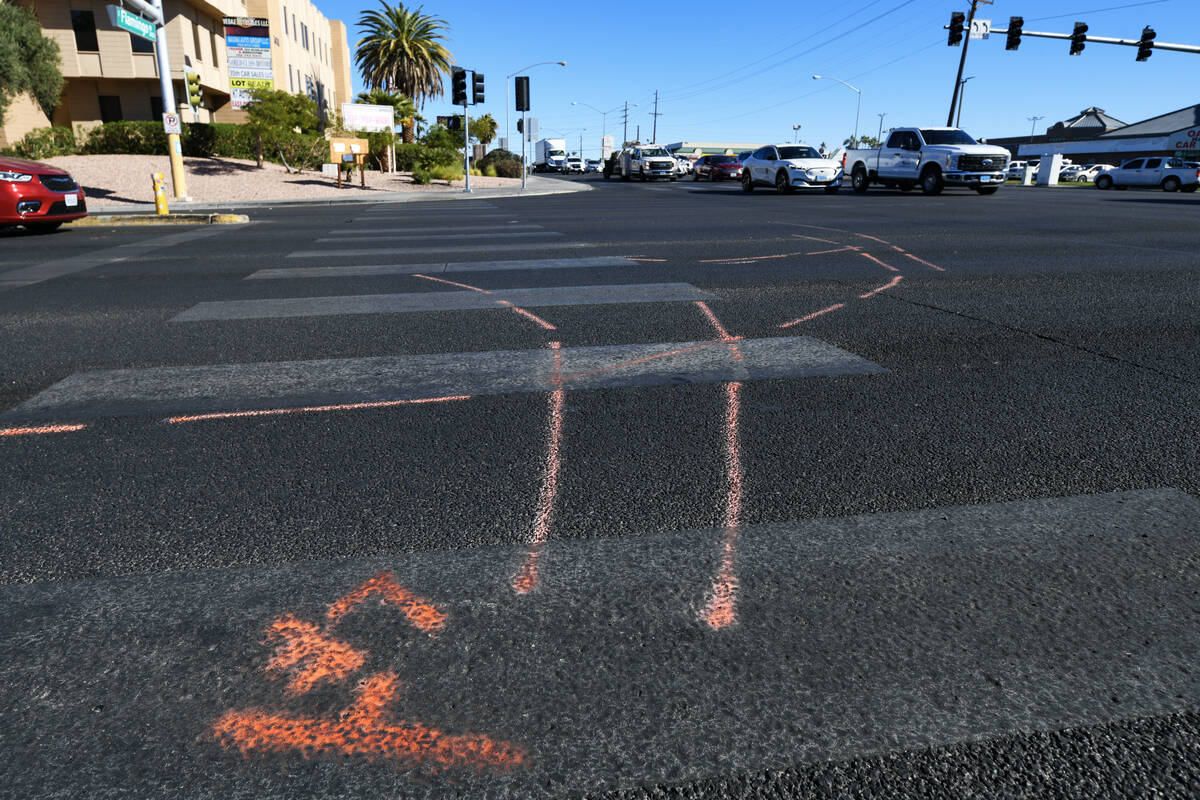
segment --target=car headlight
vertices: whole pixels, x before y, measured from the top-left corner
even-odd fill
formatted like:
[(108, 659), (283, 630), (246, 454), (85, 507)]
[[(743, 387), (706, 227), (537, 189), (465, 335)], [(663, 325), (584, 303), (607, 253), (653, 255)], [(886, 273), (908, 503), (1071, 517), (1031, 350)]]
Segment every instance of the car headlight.
[(13, 182), (30, 182), (33, 176), (30, 174), (6, 171), (0, 171), (0, 181)]

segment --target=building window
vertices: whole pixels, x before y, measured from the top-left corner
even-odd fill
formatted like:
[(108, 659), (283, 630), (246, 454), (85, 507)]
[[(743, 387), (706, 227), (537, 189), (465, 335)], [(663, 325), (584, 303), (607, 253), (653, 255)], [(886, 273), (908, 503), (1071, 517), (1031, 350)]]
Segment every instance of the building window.
[(98, 95), (101, 119), (103, 123), (121, 121), (123, 118), (119, 96), (105, 95)]
[(301, 30), (302, 42), (303, 46), (307, 51), (309, 48), (308, 28), (306, 24), (302, 23), (301, 26)]
[(286, 5), (282, 6), (283, 12), (283, 26), (285, 35), (289, 34), (287, 16)]
[(297, 26), (296, 17), (294, 13), (292, 15), (292, 34), (295, 41), (299, 41), (299, 32)]
[(219, 68), (218, 54), (220, 47), (219, 45), (220, 41), (217, 31), (221, 28), (220, 24), (214, 19), (211, 35), (212, 54), (213, 66)]
[(82, 52), (98, 52), (99, 50), (95, 21), (93, 12), (89, 10), (71, 10), (71, 17), (77, 51)]
[(192, 28), (194, 44), (194, 51), (197, 61), (203, 61), (201, 40), (200, 33), (201, 27), (198, 21), (192, 21)]
[(161, 96), (151, 96), (150, 100), (152, 120), (160, 120), (164, 112), (162, 100)]
[(148, 53), (153, 54), (155, 50), (154, 42), (135, 35), (131, 33), (130, 37), (132, 53)]
[(290, 65), (287, 68), (289, 76), (289, 92), (295, 93), (294, 78)]

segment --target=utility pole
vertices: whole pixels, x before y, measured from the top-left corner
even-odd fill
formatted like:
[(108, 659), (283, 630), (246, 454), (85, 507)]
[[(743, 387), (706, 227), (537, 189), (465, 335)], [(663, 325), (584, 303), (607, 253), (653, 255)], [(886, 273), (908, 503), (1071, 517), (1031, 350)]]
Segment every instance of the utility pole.
[(657, 117), (660, 116), (658, 109), (659, 90), (655, 90), (655, 98), (654, 111), (652, 112), (653, 122), (652, 143), (657, 143)]
[(962, 44), (962, 50), (949, 112), (946, 125), (949, 127), (954, 125), (955, 117), (969, 43), (971, 39), (971, 31), (978, 4), (982, 2), (989, 5), (993, 4), (993, 0), (972, 0), (965, 27), (966, 35)]
[(956, 127), (961, 127), (961, 113), (965, 98), (965, 84), (976, 76), (971, 76), (963, 79), (960, 83), (960, 92), (957, 115)]
[(627, 129), (629, 104), (627, 100), (624, 105), (623, 130), (623, 134), (622, 147), (624, 147), (626, 142), (628, 142)]
[(1027, 118), (1031, 123), (1030, 137), (1033, 138), (1036, 122), (1044, 118), (1044, 116), (1032, 116)]

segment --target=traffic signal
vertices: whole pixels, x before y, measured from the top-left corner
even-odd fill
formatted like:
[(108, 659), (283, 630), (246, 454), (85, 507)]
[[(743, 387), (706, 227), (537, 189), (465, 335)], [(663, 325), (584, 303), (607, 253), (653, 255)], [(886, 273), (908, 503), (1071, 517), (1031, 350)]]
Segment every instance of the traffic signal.
[(463, 119), (462, 115), (453, 115), (448, 118), (446, 126), (447, 130), (452, 131), (461, 131), (462, 127)]
[(948, 46), (957, 46), (962, 42), (964, 30), (965, 18), (965, 14), (961, 12), (953, 12), (951, 15), (948, 38)]
[(523, 121), (519, 119), (518, 118), (516, 125), (518, 132), (523, 133)]
[(519, 76), (515, 78), (515, 86), (516, 106), (515, 110), (520, 111), (526, 111), (530, 110), (530, 90), (529, 77), (525, 76)]
[(477, 72), (473, 72), (472, 83), (472, 102), (475, 104), (480, 104), (484, 102), (485, 96), (485, 86), (484, 75)]
[(467, 105), (467, 71), (463, 68), (454, 66), (451, 70), (452, 92), (452, 105)]
[(202, 91), (200, 83), (200, 75), (194, 71), (187, 71), (185, 74), (185, 79), (187, 99), (189, 106), (194, 109), (200, 108), (202, 100)]
[(1153, 43), (1156, 37), (1156, 31), (1147, 25), (1143, 30), (1139, 41), (1138, 52), (1136, 60), (1140, 62), (1146, 61), (1152, 55), (1153, 49)]
[(1024, 17), (1016, 16), (1011, 16), (1009, 22), (1007, 36), (1006, 50), (1010, 50), (1015, 51), (1019, 49), (1021, 37), (1023, 30)]
[(1071, 44), (1069, 54), (1073, 56), (1078, 55), (1084, 50), (1086, 39), (1086, 33), (1088, 30), (1088, 24), (1081, 22), (1074, 23), (1074, 30), (1071, 36)]

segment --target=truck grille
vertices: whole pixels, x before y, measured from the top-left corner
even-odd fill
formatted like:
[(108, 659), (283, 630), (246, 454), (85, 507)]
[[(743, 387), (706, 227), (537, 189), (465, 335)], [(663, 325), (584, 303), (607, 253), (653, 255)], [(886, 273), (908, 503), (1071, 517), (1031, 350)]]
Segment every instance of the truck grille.
[[(1002, 171), (1006, 169), (1008, 159), (1004, 156), (989, 156), (963, 155), (959, 157), (958, 166), (959, 170), (973, 172), (989, 172)], [(983, 163), (988, 160), (992, 163)]]
[(64, 192), (76, 191), (79, 187), (74, 180), (68, 175), (47, 175), (43, 174), (38, 176), (40, 182), (48, 189), (53, 191)]

